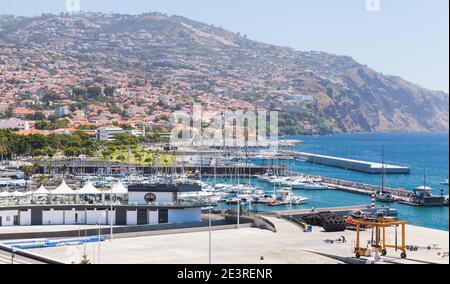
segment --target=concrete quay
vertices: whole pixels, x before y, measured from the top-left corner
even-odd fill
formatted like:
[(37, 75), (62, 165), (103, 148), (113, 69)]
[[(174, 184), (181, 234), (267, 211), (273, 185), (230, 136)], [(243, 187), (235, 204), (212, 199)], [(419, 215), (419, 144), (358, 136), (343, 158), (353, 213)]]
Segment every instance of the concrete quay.
[[(371, 262), (370, 258), (356, 259), (352, 251), (352, 246), (357, 234), (353, 231), (348, 231), (336, 233), (327, 233), (315, 226), (312, 233), (306, 233), (297, 225), (289, 221), (270, 216), (265, 218), (276, 226), (276, 233), (255, 228), (236, 228), (212, 232), (212, 263), (217, 264), (323, 264), (362, 263)], [(83, 246), (61, 247), (31, 250), (34, 253), (53, 258), (68, 263), (77, 262), (85, 251), (92, 263), (159, 264), (208, 264), (208, 231), (203, 232), (185, 233), (173, 235), (161, 235), (121, 239)], [(448, 264), (449, 238), (449, 232), (407, 225), (406, 231), (406, 244), (421, 247), (418, 251), (412, 252), (408, 251), (407, 259), (400, 259), (400, 253), (389, 249), (387, 257), (381, 257), (381, 263), (388, 264), (394, 263), (401, 264), (426, 264), (431, 263)], [(362, 232), (363, 243), (371, 239), (371, 230)], [(345, 244), (335, 241), (343, 236), (346, 240)], [(393, 241), (393, 231), (388, 231), (388, 238)]]
[(293, 152), (292, 154), (295, 158), (297, 160), (318, 164), (340, 168), (372, 174), (382, 174), (383, 172), (386, 174), (410, 174), (411, 171), (409, 167), (388, 164), (384, 164), (376, 162), (364, 161), (360, 160), (337, 157), (333, 156), (321, 155), (303, 152)]

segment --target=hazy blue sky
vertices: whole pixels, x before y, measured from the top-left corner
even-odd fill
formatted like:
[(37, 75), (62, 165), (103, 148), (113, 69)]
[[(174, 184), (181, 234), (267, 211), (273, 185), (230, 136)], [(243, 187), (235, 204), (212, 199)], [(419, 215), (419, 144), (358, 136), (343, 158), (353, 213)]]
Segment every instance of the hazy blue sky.
[[(156, 11), (183, 16), (246, 34), (252, 39), (274, 44), (292, 47), (301, 50), (316, 50), (352, 56), (358, 61), (386, 74), (398, 75), (428, 88), (449, 91), (449, 0), (371, 0), (380, 2), (380, 12), (369, 12), (366, 8), (366, 0), (180, 0), (80, 0), (82, 11), (94, 11), (138, 14), (150, 11)], [(65, 10), (65, 0), (22, 0), (6, 1), (0, 2), (0, 14), (37, 15), (46, 12), (58, 13)]]

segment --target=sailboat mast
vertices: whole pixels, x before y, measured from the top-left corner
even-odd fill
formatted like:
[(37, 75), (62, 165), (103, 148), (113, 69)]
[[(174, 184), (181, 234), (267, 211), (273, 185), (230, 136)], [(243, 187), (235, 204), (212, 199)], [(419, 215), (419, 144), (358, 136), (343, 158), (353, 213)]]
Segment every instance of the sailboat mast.
[(424, 191), (426, 187), (426, 168), (424, 168)]
[(384, 192), (385, 176), (385, 168), (384, 151), (384, 145), (382, 145), (382, 193)]

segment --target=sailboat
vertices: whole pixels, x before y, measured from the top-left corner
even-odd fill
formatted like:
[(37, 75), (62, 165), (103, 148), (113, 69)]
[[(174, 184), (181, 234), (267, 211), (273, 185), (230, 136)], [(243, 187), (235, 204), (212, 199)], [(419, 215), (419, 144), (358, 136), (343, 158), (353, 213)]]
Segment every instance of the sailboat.
[(385, 171), (384, 152), (384, 145), (382, 148), (382, 186), (380, 191), (376, 192), (375, 196), (376, 200), (380, 201), (381, 202), (385, 202), (387, 203), (394, 202), (394, 200), (391, 194), (389, 193), (384, 192), (385, 185), (384, 187), (385, 181)]

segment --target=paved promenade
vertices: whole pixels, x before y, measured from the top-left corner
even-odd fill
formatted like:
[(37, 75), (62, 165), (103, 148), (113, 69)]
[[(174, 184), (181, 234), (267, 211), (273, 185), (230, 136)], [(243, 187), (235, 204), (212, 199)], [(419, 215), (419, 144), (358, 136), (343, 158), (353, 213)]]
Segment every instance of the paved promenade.
[[(342, 259), (353, 259), (352, 244), (356, 238), (356, 234), (353, 230), (340, 233), (324, 233), (321, 228), (314, 227), (312, 233), (304, 233), (297, 225), (285, 220), (272, 217), (266, 217), (277, 227), (277, 233), (253, 228), (230, 229), (212, 232), (212, 259), (214, 263), (225, 264), (299, 264), (322, 263), (340, 263)], [(66, 262), (77, 261), (84, 251), (94, 263), (127, 263), (196, 264), (208, 262), (208, 231), (202, 232), (185, 233), (170, 235), (161, 235), (116, 239), (111, 242), (104, 242), (100, 244), (90, 244), (86, 245), (32, 250), (36, 253)], [(437, 263), (448, 264), (449, 238), (449, 232), (407, 225), (406, 231), (406, 244), (421, 247), (417, 252), (409, 252), (406, 260), (400, 259), (400, 251), (389, 250), (387, 256), (382, 258), (383, 263)], [(362, 233), (362, 242), (366, 243), (371, 237), (371, 230)], [(388, 232), (387, 237), (390, 242), (394, 242), (394, 231), (392, 227)], [(348, 242), (342, 243), (334, 241), (343, 235)], [(427, 246), (440, 248), (427, 250)], [(323, 256), (330, 255), (337, 258)]]

